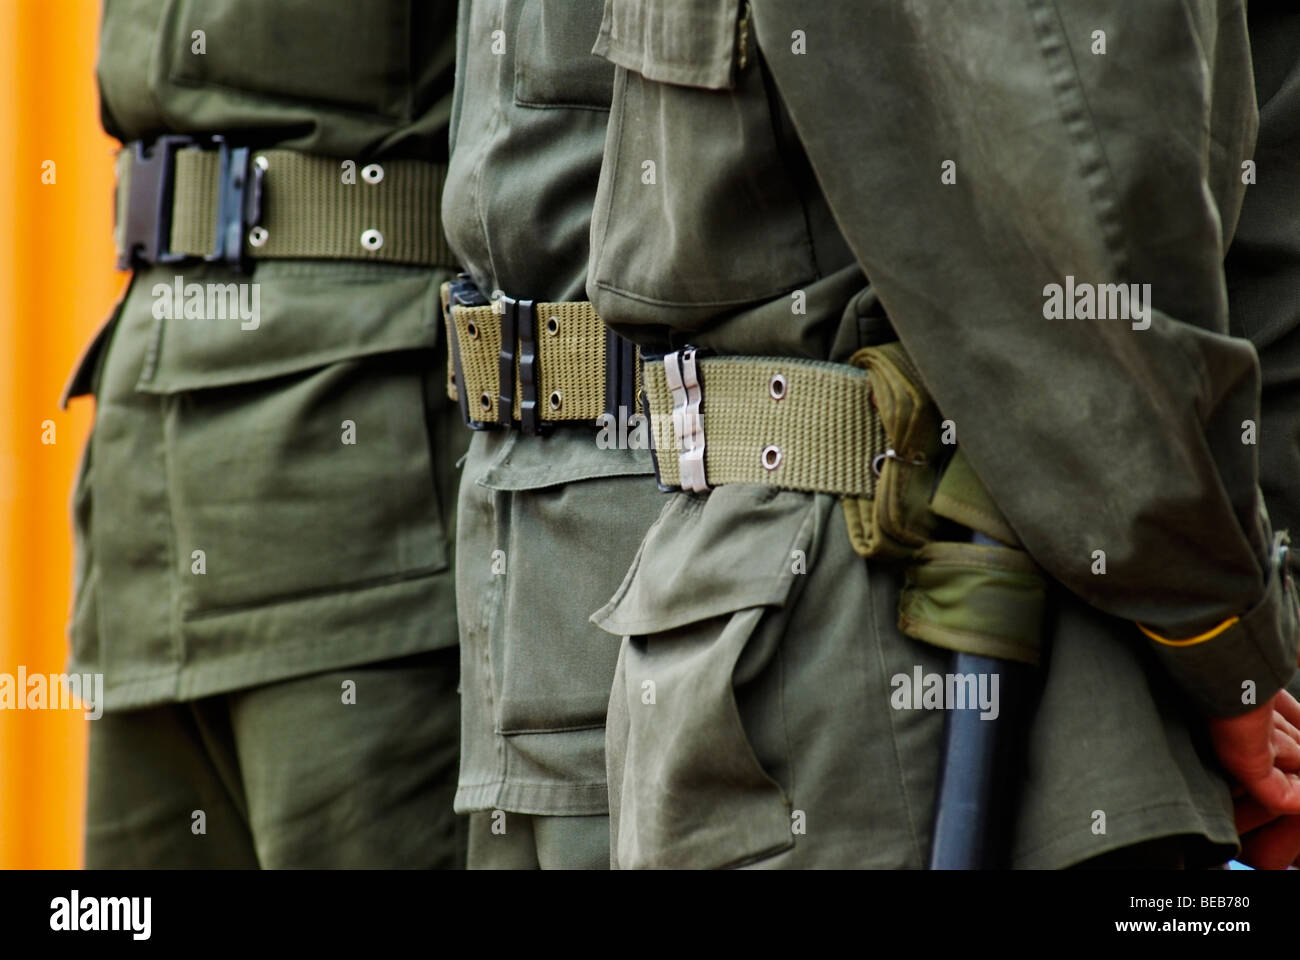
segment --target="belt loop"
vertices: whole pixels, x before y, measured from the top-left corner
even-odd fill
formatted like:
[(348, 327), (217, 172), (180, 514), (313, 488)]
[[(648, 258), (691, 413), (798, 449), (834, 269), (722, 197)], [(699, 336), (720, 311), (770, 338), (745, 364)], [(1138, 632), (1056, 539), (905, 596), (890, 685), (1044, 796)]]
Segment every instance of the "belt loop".
[(514, 379), (515, 343), (517, 335), (518, 301), (503, 294), (496, 302), (499, 306), (501, 313), (501, 344), (499, 358), (499, 385), (498, 422), (507, 427), (512, 426), (513, 416), (513, 391)]
[(517, 300), (516, 324), (519, 343), (520, 417), (522, 430), (527, 433), (540, 434), (539, 410), (537, 404), (537, 394), (538, 384), (535, 300)]
[(707, 483), (704, 464), (705, 438), (701, 414), (702, 386), (696, 361), (696, 348), (688, 346), (681, 351), (675, 351), (663, 357), (667, 383), (672, 392), (674, 404), (673, 411), (674, 430), (679, 448), (679, 475), (682, 489), (694, 492), (706, 492), (710, 489)]

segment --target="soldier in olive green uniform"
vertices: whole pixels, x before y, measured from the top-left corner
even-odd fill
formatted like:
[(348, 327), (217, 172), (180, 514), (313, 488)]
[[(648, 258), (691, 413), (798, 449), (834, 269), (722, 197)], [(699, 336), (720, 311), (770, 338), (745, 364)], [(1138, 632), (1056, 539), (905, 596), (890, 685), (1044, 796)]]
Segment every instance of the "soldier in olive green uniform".
[(104, 673), (106, 714), (92, 725), (87, 840), (88, 866), (463, 866), (465, 826), (451, 811), (458, 752), (457, 652), (452, 560), (456, 461), (466, 442), (446, 393), (438, 288), (454, 271), (438, 226), (453, 75), (454, 8), (448, 3), (226, 0), (202, 3), (107, 0), (98, 68), (105, 128), (129, 145), (119, 165), (119, 246), (135, 250), (131, 286), (82, 362), (68, 393), (96, 395), (96, 418), (75, 496), (78, 553), (72, 670)]
[[(1265, 705), (1294, 675), (1297, 651), (1296, 595), (1260, 495), (1256, 447), (1242, 442), (1243, 421), (1259, 422), (1259, 362), (1250, 343), (1230, 337), (1222, 260), (1240, 209), (1256, 121), (1244, 12), (1236, 2), (954, 4), (609, 0), (595, 50), (619, 66), (593, 227), (588, 292), (601, 318), (642, 348), (661, 480), (677, 486), (615, 595), (592, 619), (624, 641), (607, 723), (614, 859), (618, 866), (922, 866), (927, 862), (946, 703), (899, 695), (914, 675), (944, 675), (950, 647), (1038, 661), (1043, 693), (1033, 714), (1008, 859), (1016, 867), (1062, 867), (1167, 837), (1171, 863), (1219, 863), (1237, 848), (1228, 787), (1207, 758), (1206, 724)], [(1065, 317), (1049, 306), (1050, 290), (1073, 284), (1142, 284), (1126, 312)], [(1024, 547), (1034, 565), (967, 544), (889, 543), (880, 529), (934, 533), (950, 520)], [(926, 388), (958, 449), (918, 445), (885, 422), (903, 406), (923, 412)], [(869, 405), (856, 364), (896, 358), (893, 377), (872, 366)], [(871, 453), (834, 475), (821, 468), (847, 447)], [(933, 524), (911, 512), (936, 483)], [(992, 587), (993, 606), (971, 605), (975, 587)], [(1055, 582), (1046, 605), (1034, 566)], [(860, 406), (828, 402), (859, 390)]]
[[(459, 394), (467, 419), (492, 426), (473, 435), (460, 489), (457, 555), (458, 606), (461, 618), (463, 733), (457, 811), (471, 813), (470, 867), (606, 867), (609, 845), (603, 726), (619, 644), (587, 619), (610, 594), (663, 501), (654, 486), (649, 452), (633, 443), (598, 444), (597, 417), (618, 377), (606, 377), (606, 335), (584, 304), (589, 226), (608, 114), (614, 67), (589, 53), (602, 15), (600, 0), (495, 0), (461, 4), (452, 151), (442, 213), (449, 242), (474, 283), (473, 298), (497, 300), (497, 309), (452, 307)], [(530, 373), (544, 423), (529, 427)], [(633, 382), (629, 377), (610, 398), (631, 407)], [(537, 301), (534, 311), (510, 311), (510, 301)], [(565, 379), (582, 367), (587, 362), (589, 378)]]

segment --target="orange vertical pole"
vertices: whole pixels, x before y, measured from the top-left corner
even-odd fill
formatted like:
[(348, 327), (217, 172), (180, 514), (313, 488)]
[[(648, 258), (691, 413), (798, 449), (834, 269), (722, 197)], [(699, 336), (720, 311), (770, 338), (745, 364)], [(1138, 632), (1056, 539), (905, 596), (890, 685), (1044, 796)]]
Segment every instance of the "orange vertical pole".
[[(78, 355), (111, 304), (124, 278), (112, 269), (112, 141), (100, 130), (94, 72), (99, 12), (98, 0), (0, 0), (0, 122), (0, 673), (58, 673), (65, 668), (71, 585), (70, 491), (92, 413), (91, 403), (78, 400), (66, 413), (57, 409), (59, 392)], [(87, 721), (80, 711), (0, 710), (0, 867), (76, 867), (81, 863)]]

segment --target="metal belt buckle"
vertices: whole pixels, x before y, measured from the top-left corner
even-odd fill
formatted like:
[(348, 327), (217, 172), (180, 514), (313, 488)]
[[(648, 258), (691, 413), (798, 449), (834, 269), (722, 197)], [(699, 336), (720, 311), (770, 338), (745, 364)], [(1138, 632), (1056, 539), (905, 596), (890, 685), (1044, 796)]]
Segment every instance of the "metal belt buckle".
[(133, 159), (126, 207), (122, 249), (117, 262), (118, 269), (132, 269), (136, 263), (152, 264), (178, 262), (184, 255), (169, 253), (174, 175), (174, 156), (177, 149), (196, 143), (194, 138), (182, 135), (165, 135), (158, 138), (147, 151), (142, 141), (132, 142)]
[[(476, 420), (470, 415), (470, 408), (457, 330), (454, 322), (449, 324), (449, 347), (457, 391), (458, 402), (465, 425), (474, 430), (485, 430), (497, 426), (488, 422)], [(488, 306), (489, 302), (484, 296), (468, 274), (462, 272), (450, 285), (448, 310), (453, 314), (457, 306), (466, 307)]]
[(513, 407), (514, 367), (518, 318), (517, 301), (510, 297), (503, 295), (494, 301), (494, 306), (498, 309), (501, 320), (501, 343), (499, 356), (498, 413), (498, 422), (508, 429), (513, 423)]
[(704, 456), (705, 452), (705, 437), (701, 413), (702, 395), (702, 384), (698, 373), (695, 348), (689, 347), (667, 354), (663, 359), (667, 382), (672, 392), (674, 406), (672, 412), (675, 436), (680, 449), (679, 458), (680, 485), (682, 489), (694, 492), (706, 492), (710, 489), (706, 480)]
[(210, 262), (223, 262), (246, 273), (250, 265), (244, 254), (244, 240), (251, 226), (258, 223), (261, 218), (262, 195), (264, 171), (262, 165), (249, 163), (250, 150), (246, 147), (231, 147), (224, 136), (215, 136), (211, 139), (219, 151), (219, 185), (217, 219), (213, 253), (204, 256), (204, 260)]
[(611, 329), (606, 327), (605, 411), (615, 423), (630, 419), (634, 414), (637, 402), (636, 389), (636, 377), (637, 349), (636, 344), (618, 335)]
[(516, 330), (519, 344), (518, 355), (520, 390), (520, 429), (524, 432), (539, 436), (542, 432), (538, 403), (538, 379), (535, 302), (531, 300), (519, 300), (515, 302), (516, 314)]
[[(180, 262), (188, 255), (169, 250), (173, 219), (176, 151), (187, 146), (204, 146), (205, 142), (187, 135), (163, 135), (146, 150), (142, 141), (132, 143), (133, 156), (122, 251), (117, 261), (118, 269), (130, 269), (137, 263), (150, 265)], [(232, 148), (223, 136), (212, 136), (209, 141), (219, 152), (218, 208), (213, 253), (204, 255), (203, 259), (210, 262), (224, 262), (245, 272), (249, 266), (243, 254), (243, 242), (249, 227), (261, 218), (263, 170), (260, 166), (249, 164), (249, 148)]]
[(508, 428), (512, 426), (515, 400), (513, 393), (516, 357), (519, 365), (519, 383), (521, 395), (518, 399), (520, 420), (519, 429), (523, 432), (535, 435), (543, 435), (549, 432), (550, 425), (541, 422), (538, 401), (539, 370), (537, 354), (535, 301), (515, 299), (504, 295), (498, 301), (501, 319), (501, 346), (499, 360), (499, 386), (498, 419), (500, 424)]

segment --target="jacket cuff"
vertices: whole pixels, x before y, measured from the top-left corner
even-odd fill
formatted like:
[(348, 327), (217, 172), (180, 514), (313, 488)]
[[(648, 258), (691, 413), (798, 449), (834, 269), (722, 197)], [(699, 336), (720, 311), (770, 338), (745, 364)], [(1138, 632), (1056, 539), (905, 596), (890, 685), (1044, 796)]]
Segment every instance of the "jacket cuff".
[(1198, 637), (1180, 640), (1161, 637), (1142, 627), (1162, 665), (1202, 711), (1211, 715), (1227, 717), (1244, 714), (1264, 703), (1294, 679), (1300, 642), (1300, 613), (1295, 586), (1286, 563), (1286, 534), (1280, 531), (1275, 538), (1268, 584), (1263, 599), (1250, 611)]

